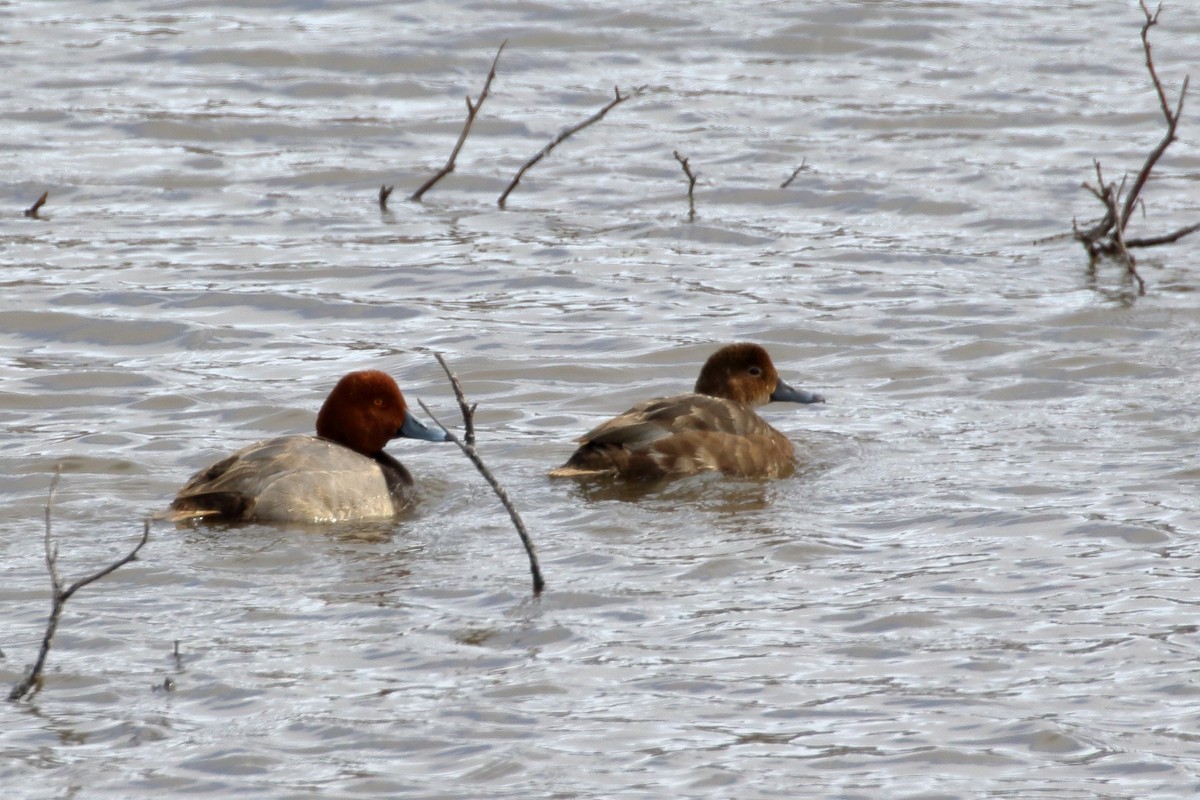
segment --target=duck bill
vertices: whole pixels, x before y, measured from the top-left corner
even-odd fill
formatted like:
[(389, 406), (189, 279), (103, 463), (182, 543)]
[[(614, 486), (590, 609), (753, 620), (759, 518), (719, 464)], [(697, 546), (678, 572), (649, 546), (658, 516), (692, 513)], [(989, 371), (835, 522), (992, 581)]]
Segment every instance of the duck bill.
[(770, 401), (777, 402), (790, 402), (806, 404), (815, 403), (825, 403), (823, 395), (812, 392), (796, 389), (780, 379), (770, 397)]
[(440, 429), (435, 430), (425, 425), (409, 412), (405, 411), (405, 420), (395, 436), (435, 442), (444, 442), (449, 440), (447, 433)]

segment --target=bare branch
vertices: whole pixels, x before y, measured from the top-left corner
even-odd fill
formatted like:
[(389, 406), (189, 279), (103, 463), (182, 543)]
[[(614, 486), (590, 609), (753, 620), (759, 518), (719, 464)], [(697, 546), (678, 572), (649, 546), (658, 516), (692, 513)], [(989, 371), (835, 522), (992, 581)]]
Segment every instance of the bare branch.
[(23, 213), (25, 217), (34, 218), (38, 218), (40, 209), (46, 202), (48, 198), (48, 191), (46, 191), (27, 209), (25, 209)]
[(381, 210), (386, 211), (388, 199), (393, 191), (394, 190), (394, 186), (381, 185), (378, 196), (378, 200)]
[(139, 551), (148, 541), (150, 529), (150, 522), (148, 518), (144, 523), (144, 529), (143, 534), (136, 546), (128, 554), (109, 565), (85, 577), (78, 580), (61, 593), (64, 602), (68, 599), (79, 589), (108, 575), (136, 558)]
[(1076, 238), (1083, 242), (1089, 254), (1090, 263), (1093, 267), (1099, 257), (1105, 256), (1119, 260), (1124, 264), (1128, 276), (1134, 279), (1138, 286), (1139, 295), (1145, 295), (1145, 283), (1136, 269), (1136, 260), (1130, 252), (1120, 226), (1115, 224), (1119, 212), (1117, 207), (1121, 189), (1116, 184), (1104, 182), (1100, 164), (1096, 160), (1095, 167), (1099, 189), (1085, 183), (1084, 186), (1104, 204), (1106, 212), (1101, 221), (1086, 231), (1079, 231), (1078, 226), (1074, 228)]
[(498, 49), (478, 99), (473, 102), (469, 96), (466, 97), (467, 116), (461, 133), (445, 165), (418, 188), (408, 199), (415, 201), (420, 201), (425, 193), (429, 190), (444, 177), (454, 171), (456, 164), (456, 160), (468, 136), (479, 110), (489, 94), (490, 86), (495, 77), (498, 60), (508, 40), (504, 40)]
[(1079, 231), (1076, 220), (1072, 220), (1072, 231), (1066, 232), (1062, 232), (1033, 240), (1032, 244), (1036, 246), (1044, 244), (1061, 239), (1074, 238), (1079, 239)]
[(44, 543), (46, 560), (52, 587), (52, 608), (37, 659), (26, 675), (9, 693), (8, 700), (16, 701), (27, 695), (34, 686), (40, 687), (44, 668), (65, 603), (79, 589), (106, 576), (134, 559), (148, 540), (150, 532), (150, 519), (145, 520), (143, 533), (139, 541), (129, 553), (106, 567), (76, 581), (64, 590), (57, 569), (58, 548), (52, 539), (51, 524), (53, 501), (61, 473), (61, 466), (57, 466), (51, 481), (45, 512), (45, 528)]
[(460, 383), (457, 377), (450, 369), (440, 353), (434, 353), (452, 385), (464, 420), (465, 440), (461, 440), (451, 431), (443, 425), (422, 400), (418, 400), (421, 407), (471, 461), (489, 484), (506, 509), (527, 553), (533, 584), (533, 595), (540, 595), (546, 585), (540, 569), (534, 545), (519, 514), (504, 488), (491, 472), (478, 454), (474, 446), (474, 430), (473, 419), (475, 406), (468, 406)]
[(1147, 237), (1125, 240), (1125, 244), (1127, 248), (1144, 248), (1173, 243), (1184, 237), (1200, 230), (1200, 222), (1177, 230), (1171, 233), (1154, 237)]
[(505, 208), (507, 197), (516, 187), (525, 173), (532, 167), (545, 157), (558, 145), (566, 139), (586, 127), (599, 121), (613, 108), (630, 97), (643, 93), (644, 87), (639, 87), (633, 90), (630, 94), (622, 95), (618, 87), (614, 87), (614, 98), (596, 113), (582, 122), (563, 130), (555, 139), (550, 142), (524, 164), (518, 171), (502, 194), (498, 198), (498, 205), (501, 209)]
[(1110, 233), (1114, 226), (1117, 218), (1117, 213), (1115, 203), (1110, 203), (1107, 198), (1114, 190), (1113, 185), (1104, 183), (1101, 165), (1098, 160), (1094, 160), (1094, 168), (1096, 173), (1098, 188), (1084, 182), (1082, 186), (1096, 197), (1105, 207), (1105, 215), (1098, 222), (1083, 231), (1073, 224), (1073, 229), (1078, 240), (1083, 243), (1090, 255), (1095, 258), (1095, 248), (1098, 241)]
[(1091, 269), (1102, 255), (1123, 262), (1129, 276), (1137, 283), (1139, 294), (1145, 294), (1145, 283), (1136, 269), (1136, 261), (1130, 252), (1131, 247), (1147, 247), (1171, 243), (1200, 229), (1200, 224), (1186, 227), (1162, 236), (1126, 239), (1125, 231), (1136, 209), (1140, 207), (1145, 215), (1146, 205), (1141, 195), (1153, 170), (1171, 143), (1175, 141), (1190, 80), (1185, 78), (1173, 111), (1155, 66), (1149, 36), (1150, 29), (1158, 23), (1161, 5), (1152, 13), (1144, 0), (1138, 0), (1145, 18), (1140, 34), (1145, 57), (1145, 64), (1153, 85), (1167, 127), (1163, 137), (1147, 156), (1141, 168), (1127, 190), (1125, 176), (1119, 185), (1104, 182), (1099, 160), (1094, 161), (1097, 183), (1094, 187), (1086, 182), (1082, 185), (1105, 206), (1104, 216), (1093, 225), (1081, 229), (1076, 222), (1072, 221), (1072, 234), (1088, 251)]
[(1157, 24), (1161, 4), (1152, 16), (1143, 0), (1139, 0), (1146, 19), (1141, 31), (1146, 67), (1150, 76), (1160, 103), (1160, 107), (1167, 123), (1167, 129), (1161, 141), (1150, 153), (1125, 197), (1125, 201), (1119, 217), (1119, 228), (1123, 233), (1132, 215), (1134, 206), (1152, 170), (1169, 146), (1176, 138), (1176, 131), (1188, 85), (1188, 79), (1184, 81), (1176, 107), (1176, 112), (1172, 113), (1153, 61), (1151, 47), (1148, 36), (1150, 28)]
[(1153, 61), (1148, 36), (1150, 28), (1157, 25), (1162, 8), (1161, 2), (1152, 15), (1144, 0), (1139, 0), (1139, 4), (1145, 16), (1145, 21), (1141, 29), (1140, 35), (1143, 45), (1147, 69), (1150, 75), (1160, 102), (1160, 107), (1169, 121), (1171, 116), (1169, 107), (1165, 92), (1159, 79)]
[(688, 180), (689, 222), (694, 221), (696, 215), (694, 193), (694, 187), (698, 176), (692, 172), (689, 163), (689, 159), (681, 156), (676, 149), (673, 153), (675, 158), (680, 164)]
[(802, 158), (801, 165), (797, 166), (790, 176), (781, 183), (779, 188), (783, 189), (788, 187), (805, 167), (806, 158)]
[[(440, 353), (434, 352), (435, 357), (446, 373), (450, 381), (462, 414), (464, 422), (464, 435), (463, 442), (467, 447), (474, 448), (475, 442), (475, 433), (473, 421), (475, 406), (469, 406), (460, 382), (455, 374), (451, 371)], [(443, 427), (450, 436), (454, 435)]]

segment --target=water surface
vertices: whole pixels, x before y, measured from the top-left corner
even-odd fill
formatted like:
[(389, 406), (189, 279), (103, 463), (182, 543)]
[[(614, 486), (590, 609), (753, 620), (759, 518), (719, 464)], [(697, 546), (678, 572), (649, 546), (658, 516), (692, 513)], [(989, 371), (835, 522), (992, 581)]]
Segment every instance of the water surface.
[[(453, 447), (400, 442), (390, 448), (422, 481), (422, 503), (402, 521), (330, 528), (157, 526), (142, 558), (76, 595), (65, 612), (42, 693), (0, 708), (0, 781), (13, 797), (662, 797), (1015, 798), (1192, 797), (1200, 786), (1195, 467), (1200, 336), (1193, 241), (1144, 253), (1145, 297), (1109, 264), (1089, 272), (1082, 248), (1061, 234), (1099, 210), (1081, 186), (1099, 157), (1110, 179), (1136, 169), (1163, 129), (1138, 42), (1140, 11), (1128, 3), (947, 2), (546, 4), (67, 2), (0, 5), (0, 60), (7, 80), (0, 231), (1, 627), (0, 683), (13, 684), (36, 655), (48, 605), (41, 514), (54, 464), (65, 469), (53, 516), (65, 576), (82, 575), (124, 551), (194, 469), (257, 438), (311, 429), (319, 403), (341, 373), (381, 367), (449, 422), (458, 410), (432, 352), (443, 352), (478, 407), (479, 449), (510, 490), (537, 542), (550, 588), (532, 599), (524, 554), (491, 491)], [(643, 397), (686, 390), (719, 342), (761, 341), (789, 381), (827, 395), (826, 406), (764, 410), (804, 453), (796, 477), (766, 484), (693, 479), (642, 496), (546, 479), (583, 430)], [(1149, 189), (1135, 235), (1167, 231), (1200, 220), (1196, 126), (1189, 110)], [(1200, 18), (1169, 4), (1152, 35), (1161, 76), (1173, 97), (1200, 46)], [(404, 198), (444, 162), (501, 41), (499, 72), (454, 173), (417, 204)], [(501, 212), (495, 201), (523, 161), (611, 99), (614, 87), (642, 90), (532, 168)], [(676, 149), (699, 174), (693, 222)], [(51, 195), (38, 220), (20, 214), (45, 189)], [(386, 212), (375, 201), (381, 184), (397, 186)]]

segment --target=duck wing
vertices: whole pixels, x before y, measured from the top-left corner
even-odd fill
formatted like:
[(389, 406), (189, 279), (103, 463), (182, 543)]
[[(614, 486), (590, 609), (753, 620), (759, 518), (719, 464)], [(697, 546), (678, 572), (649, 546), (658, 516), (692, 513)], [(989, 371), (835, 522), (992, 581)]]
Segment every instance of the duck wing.
[(775, 430), (751, 408), (729, 400), (700, 394), (685, 394), (647, 400), (596, 427), (579, 439), (580, 443), (617, 444), (632, 447), (644, 446), (673, 435), (691, 431), (704, 431), (730, 434), (736, 436), (767, 435)]
[(731, 476), (752, 477), (782, 477), (794, 469), (794, 451), (790, 442), (749, 407), (729, 400), (698, 394), (687, 394), (648, 400), (592, 429), (580, 439), (580, 446), (564, 466), (550, 473), (556, 477), (578, 477), (590, 475), (613, 474), (636, 480), (652, 480), (707, 471), (719, 471)]
[(379, 463), (336, 443), (310, 436), (285, 436), (248, 446), (196, 473), (178, 493), (172, 504), (171, 518), (209, 517), (266, 521), (331, 521), (349, 518), (390, 516), (396, 512), (389, 485)]

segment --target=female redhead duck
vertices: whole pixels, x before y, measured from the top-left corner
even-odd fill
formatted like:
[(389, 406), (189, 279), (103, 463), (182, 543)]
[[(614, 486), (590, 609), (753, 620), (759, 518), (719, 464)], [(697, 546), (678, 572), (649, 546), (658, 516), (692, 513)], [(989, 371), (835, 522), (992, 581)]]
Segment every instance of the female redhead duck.
[(647, 400), (588, 432), (579, 440), (580, 446), (562, 467), (549, 473), (553, 477), (615, 476), (637, 481), (649, 481), (710, 471), (741, 478), (780, 478), (792, 473), (796, 462), (792, 442), (758, 415), (754, 409), (771, 401), (824, 403), (822, 395), (796, 390), (780, 379), (767, 351), (757, 344), (728, 344), (711, 355), (702, 368), (693, 393)]
[(334, 387), (317, 415), (316, 436), (300, 435), (283, 436), (251, 445), (196, 473), (177, 494), (168, 513), (170, 519), (213, 518), (228, 520), (329, 522), (393, 516), (412, 500), (413, 478), (405, 467), (382, 449), (391, 438), (404, 437), (434, 441), (447, 441), (446, 433), (428, 428), (409, 413), (403, 396), (394, 380), (382, 371), (370, 370), (347, 373)]

